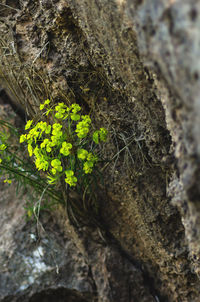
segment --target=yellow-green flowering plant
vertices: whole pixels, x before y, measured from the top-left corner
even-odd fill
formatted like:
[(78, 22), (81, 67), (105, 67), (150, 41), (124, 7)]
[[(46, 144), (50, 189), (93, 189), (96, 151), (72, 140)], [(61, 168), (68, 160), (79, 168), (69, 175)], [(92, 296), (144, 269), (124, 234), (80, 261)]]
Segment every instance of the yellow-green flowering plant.
[(46, 120), (35, 123), (31, 120), (27, 122), (25, 127), (26, 133), (20, 136), (20, 143), (26, 142), (29, 156), (33, 158), (37, 170), (42, 171), (44, 175), (46, 175), (49, 184), (54, 185), (58, 184), (63, 180), (68, 187), (78, 187), (79, 189), (83, 186), (87, 186), (93, 174), (98, 161), (99, 161), (98, 149), (100, 142), (106, 142), (107, 138), (107, 131), (104, 127), (97, 130), (93, 130), (92, 122), (90, 116), (81, 113), (81, 107), (75, 103), (69, 106), (61, 102), (54, 106), (51, 105), (50, 100), (46, 100), (43, 104), (40, 105), (41, 115)]
[[(19, 144), (19, 140), (20, 134), (18, 130), (13, 125), (8, 122), (4, 120), (0, 120), (0, 182), (6, 183), (10, 185), (14, 182), (16, 189), (16, 193), (22, 194), (26, 193), (26, 199), (27, 201), (25, 207), (28, 217), (32, 216), (35, 205), (42, 195), (42, 207), (40, 204), (40, 209), (49, 208), (54, 204), (62, 201), (62, 194), (57, 190), (51, 188), (48, 183), (46, 179), (42, 177), (28, 157), (23, 146)], [(28, 123), (26, 127), (29, 127), (31, 123)]]
[[(93, 202), (92, 207), (98, 214), (97, 204), (94, 203), (95, 187), (99, 182), (100, 173), (97, 164), (101, 157), (100, 144), (106, 141), (107, 137), (107, 130), (104, 128), (94, 130), (90, 116), (82, 113), (81, 107), (77, 104), (73, 104), (69, 106), (61, 102), (56, 105), (52, 105), (48, 99), (40, 105), (41, 115), (41, 119), (36, 122), (32, 120), (27, 121), (25, 128), (26, 133), (20, 135), (18, 130), (12, 125), (5, 121), (0, 120), (0, 180), (9, 185), (14, 181), (17, 186), (17, 191), (25, 192), (29, 194), (25, 208), (29, 217), (42, 209), (51, 208), (53, 204), (60, 202), (67, 202), (67, 209), (74, 221), (77, 220), (73, 217), (81, 216), (82, 212), (91, 210), (91, 198)], [(82, 199), (82, 204), (78, 210), (77, 203), (68, 202), (69, 191), (75, 190)], [(85, 199), (90, 202), (88, 207), (86, 204)], [(24, 148), (26, 143), (27, 151)], [(77, 211), (80, 214), (76, 215)]]

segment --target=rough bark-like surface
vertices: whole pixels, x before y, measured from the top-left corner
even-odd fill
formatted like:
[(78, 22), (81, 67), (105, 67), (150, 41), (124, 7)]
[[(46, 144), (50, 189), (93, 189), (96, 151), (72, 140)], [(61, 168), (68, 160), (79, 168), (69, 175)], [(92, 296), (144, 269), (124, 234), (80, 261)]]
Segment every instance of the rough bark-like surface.
[[(14, 102), (19, 103), (31, 117), (38, 111), (39, 103), (47, 97), (68, 102), (76, 100), (85, 107), (86, 112), (91, 110), (97, 125), (102, 123), (110, 129), (110, 141), (103, 153), (109, 158), (114, 157), (113, 162), (105, 171), (107, 192), (101, 201), (102, 213), (104, 226), (115, 238), (124, 253), (138, 268), (133, 268), (136, 278), (140, 281), (136, 288), (136, 292), (128, 294), (127, 288), (123, 287), (123, 293), (119, 300), (120, 287), (116, 287), (116, 296), (110, 297), (106, 285), (102, 287), (100, 279), (94, 281), (100, 301), (149, 301), (153, 298), (162, 301), (199, 301), (200, 287), (198, 276), (199, 270), (200, 229), (199, 224), (199, 123), (199, 30), (199, 15), (200, 5), (195, 1), (172, 1), (104, 0), (92, 1), (86, 0), (44, 1), (5, 1), (1, 2), (11, 8), (4, 6), (0, 12), (1, 50), (0, 83), (12, 97)], [(89, 255), (93, 280), (97, 271), (96, 262), (105, 270), (101, 261), (105, 252), (109, 264), (109, 247), (90, 245), (83, 235), (81, 240)], [(129, 277), (129, 271), (125, 268), (122, 277)], [(144, 294), (142, 299), (140, 291), (142, 285)], [(151, 295), (146, 288), (146, 282), (151, 290)], [(107, 267), (104, 280), (109, 276)], [(65, 283), (66, 288), (71, 288), (70, 283)], [(114, 261), (110, 269), (115, 271)], [(38, 292), (43, 292), (43, 288), (39, 287)], [(24, 234), (19, 230), (18, 237)], [(73, 267), (72, 274), (77, 271)]]

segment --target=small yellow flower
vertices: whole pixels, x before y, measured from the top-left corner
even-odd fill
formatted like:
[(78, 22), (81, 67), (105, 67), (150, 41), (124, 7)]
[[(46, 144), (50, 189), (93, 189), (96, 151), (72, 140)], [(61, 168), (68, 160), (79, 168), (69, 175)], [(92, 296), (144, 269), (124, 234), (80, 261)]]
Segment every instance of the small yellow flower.
[(60, 153), (64, 155), (64, 156), (68, 156), (70, 153), (71, 148), (72, 150), (72, 144), (71, 143), (63, 142), (62, 144), (62, 148), (60, 149)]
[(48, 98), (47, 100), (45, 100), (44, 104), (47, 105), (51, 102), (50, 101)]
[(45, 131), (47, 127), (47, 123), (42, 121), (40, 122), (36, 125), (36, 129), (42, 129), (40, 130)]
[(74, 171), (70, 170), (66, 170), (65, 173), (66, 176), (65, 181), (68, 185), (69, 183), (69, 186), (76, 186), (77, 180), (77, 179), (74, 175)]
[(33, 122), (33, 120), (28, 120), (25, 126), (25, 130), (28, 130), (31, 126)]
[(53, 167), (51, 171), (54, 176), (57, 172), (58, 171), (54, 168)]
[(55, 174), (57, 173), (55, 172), (62, 172), (63, 169), (61, 165), (61, 161), (59, 159), (55, 159), (51, 161), (51, 165), (53, 168), (52, 169), (52, 173)]
[(45, 106), (49, 104), (50, 102), (50, 100), (49, 99), (45, 100), (46, 101), (42, 104), (40, 104), (40, 110), (43, 110)]
[(76, 121), (80, 120), (80, 115), (78, 114), (72, 113), (70, 117), (71, 117), (71, 120)]
[(44, 104), (40, 104), (40, 110), (43, 110), (45, 106)]
[(98, 162), (98, 157), (95, 155), (94, 155), (90, 152), (89, 154), (88, 152), (87, 161), (92, 161), (94, 164), (97, 160)]
[(91, 161), (86, 161), (84, 164), (83, 169), (85, 173), (86, 174), (87, 174), (91, 173), (94, 165), (95, 164)]
[(46, 147), (46, 150), (49, 154), (52, 150), (52, 148), (51, 148), (49, 143)]
[(40, 149), (38, 147), (37, 145), (33, 152), (36, 157), (39, 157), (40, 155)]
[(37, 157), (37, 159), (35, 161), (36, 168), (39, 170), (43, 170), (44, 171), (48, 170), (49, 163), (47, 163), (49, 162), (45, 160), (44, 156), (40, 156), (42, 157)]
[(5, 183), (11, 184), (12, 182), (13, 181), (9, 179), (5, 179), (4, 182)]
[(7, 147), (5, 144), (1, 144), (0, 147), (0, 151), (4, 151)]
[(77, 154), (78, 159), (85, 160), (86, 159), (88, 155), (88, 151), (84, 149), (78, 149)]
[(55, 114), (55, 117), (58, 119), (62, 119), (64, 115), (62, 113), (58, 112)]
[(59, 123), (54, 123), (53, 126), (53, 130), (54, 130), (58, 131), (62, 129), (62, 125)]
[(64, 103), (59, 103), (55, 108), (56, 112), (57, 111), (55, 115), (56, 118), (59, 119), (63, 119), (67, 117), (69, 115), (66, 115), (67, 107)]
[(45, 133), (48, 134), (51, 132), (51, 125), (48, 125), (46, 128)]
[(81, 108), (78, 104), (72, 104), (71, 107), (73, 113), (75, 114), (82, 109)]
[(101, 141), (106, 142), (108, 133), (108, 130), (104, 128), (100, 128), (100, 131), (99, 132)]
[(2, 159), (0, 157), (0, 165), (2, 163)]
[(44, 141), (40, 144), (41, 150), (43, 147), (44, 149), (46, 145), (49, 144), (50, 140), (49, 142), (49, 139), (44, 139)]
[(31, 157), (33, 154), (33, 148), (31, 144), (28, 144), (28, 148), (29, 156)]
[(26, 136), (27, 138), (26, 134), (24, 135), (23, 133), (20, 137), (20, 143), (22, 143), (26, 141)]

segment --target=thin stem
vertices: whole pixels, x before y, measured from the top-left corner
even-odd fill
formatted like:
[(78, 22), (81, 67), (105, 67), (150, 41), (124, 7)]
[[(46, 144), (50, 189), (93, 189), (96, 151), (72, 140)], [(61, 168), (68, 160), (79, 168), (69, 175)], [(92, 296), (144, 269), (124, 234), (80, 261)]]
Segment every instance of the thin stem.
[[(0, 169), (2, 166), (2, 168), (22, 177), (26, 179), (30, 182), (29, 184), (33, 186), (33, 182), (34, 183), (39, 187), (40, 191), (43, 191), (44, 186), (38, 181), (31, 177), (23, 174), (23, 172), (5, 165), (1, 164), (0, 165)], [(49, 195), (53, 198), (58, 201), (60, 201), (60, 197), (49, 189), (47, 190), (48, 194)]]

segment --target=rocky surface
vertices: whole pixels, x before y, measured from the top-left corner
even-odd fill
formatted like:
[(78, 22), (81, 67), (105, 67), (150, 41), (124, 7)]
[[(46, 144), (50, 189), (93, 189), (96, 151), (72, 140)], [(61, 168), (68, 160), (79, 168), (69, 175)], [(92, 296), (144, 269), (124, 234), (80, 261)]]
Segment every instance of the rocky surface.
[(158, 76), (159, 81), (165, 82), (166, 86), (170, 87), (170, 91), (173, 95), (167, 94), (164, 89), (160, 89), (161, 97), (166, 113), (167, 126), (170, 131), (173, 142), (176, 158), (178, 159), (179, 177), (175, 177), (169, 187), (169, 193), (171, 194), (173, 203), (178, 206), (182, 215), (182, 220), (185, 228), (185, 232), (190, 252), (190, 256), (194, 262), (194, 268), (197, 274), (199, 274), (199, 250), (200, 246), (199, 219), (199, 167), (198, 163), (199, 159), (199, 122), (199, 108), (200, 104), (199, 95), (200, 84), (199, 75), (200, 68), (199, 61), (200, 50), (199, 45), (200, 17), (199, 18), (200, 6), (197, 1), (157, 1), (157, 4), (144, 1), (137, 5), (137, 11), (129, 0), (128, 7), (130, 15), (134, 19), (137, 29), (140, 52), (144, 59), (145, 63), (150, 62)]
[[(0, 85), (5, 88), (15, 104), (20, 104), (28, 116), (37, 115), (39, 103), (47, 97), (68, 103), (75, 100), (84, 106), (86, 112), (90, 111), (97, 125), (103, 125), (110, 129), (110, 141), (103, 151), (105, 157), (113, 160), (104, 171), (106, 194), (99, 193), (103, 229), (109, 230), (111, 238), (106, 240), (108, 245), (90, 245), (85, 232), (81, 231), (81, 235), (77, 235), (83, 249), (87, 251), (87, 256), (79, 256), (90, 278), (84, 279), (85, 287), (94, 300), (94, 292), (100, 301), (131, 301), (194, 301), (199, 301), (199, 213), (199, 87), (199, 14), (200, 6), (197, 1), (161, 0), (152, 1), (126, 0), (101, 0), (97, 1), (81, 0), (23, 1), (2, 0), (0, 15), (1, 44), (0, 49)], [(25, 289), (28, 299), (36, 299), (40, 294), (46, 298), (54, 295), (56, 289), (51, 285), (56, 276), (52, 274), (47, 281), (50, 291), (45, 293), (40, 281), (36, 287), (33, 296), (29, 287)], [(128, 294), (126, 278), (134, 281), (135, 292)], [(60, 296), (67, 293), (71, 287), (69, 279), (60, 289)], [(77, 290), (83, 299), (89, 299), (77, 285), (73, 285), (73, 289)], [(18, 229), (17, 236), (24, 238), (28, 231), (25, 225), (25, 231)], [(117, 246), (110, 255), (110, 250), (113, 236)], [(116, 288), (111, 292), (108, 285), (112, 281)], [(57, 246), (56, 235), (52, 244), (53, 249)], [(65, 240), (64, 234), (60, 236), (61, 242), (72, 242)], [(57, 233), (51, 221), (52, 230), (52, 236)], [(66, 225), (61, 222), (60, 229), (65, 231)], [(113, 262), (110, 269), (109, 259), (119, 259)], [(123, 277), (118, 287), (117, 276)], [(69, 251), (68, 247), (64, 245), (65, 256)], [(76, 276), (76, 270), (73, 266), (71, 274)], [(115, 274), (116, 266), (122, 273)], [(95, 238), (95, 231), (88, 238)], [(32, 247), (32, 259), (36, 247)], [(19, 258), (13, 256), (13, 264)], [(95, 277), (98, 271), (102, 277)], [(116, 255), (120, 246), (120, 256)], [(66, 261), (62, 253), (59, 257)], [(73, 231), (72, 241), (76, 237)], [(31, 257), (25, 252), (24, 257)], [(90, 263), (90, 268), (84, 263)], [(46, 249), (42, 246), (43, 254)], [(74, 249), (73, 254), (79, 253)], [(120, 293), (120, 285), (123, 289)]]
[(58, 209), (52, 215), (44, 211), (39, 219), (35, 219), (35, 223), (26, 219), (25, 205), (26, 197), (22, 198), (16, 198), (15, 190), (15, 186), (8, 187), (6, 184), (1, 184), (1, 197), (0, 234), (1, 238), (0, 251), (0, 301), (17, 301), (39, 301), (43, 302), (48, 301), (74, 301), (79, 302), (102, 301), (106, 302), (111, 301), (127, 301), (132, 298), (135, 301), (154, 301), (149, 285), (145, 281), (145, 277), (139, 268), (138, 268), (130, 261), (121, 255), (120, 251), (114, 245), (112, 246), (105, 243), (96, 231), (90, 234), (90, 241), (85, 234), (89, 235), (86, 230), (78, 236), (68, 221), (67, 216), (64, 212)]

